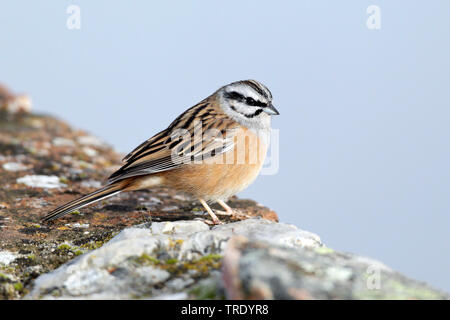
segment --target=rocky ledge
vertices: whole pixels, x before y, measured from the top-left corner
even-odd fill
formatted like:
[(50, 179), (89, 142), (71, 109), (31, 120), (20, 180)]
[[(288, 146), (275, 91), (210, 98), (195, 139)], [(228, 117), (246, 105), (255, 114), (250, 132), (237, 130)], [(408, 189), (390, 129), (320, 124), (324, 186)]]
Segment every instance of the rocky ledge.
[(317, 235), (280, 222), (275, 212), (253, 201), (234, 198), (229, 202), (231, 206), (239, 209), (240, 215), (232, 219), (226, 216), (220, 217), (226, 224), (215, 226), (208, 225), (208, 216), (194, 199), (165, 188), (121, 194), (73, 213), (45, 226), (38, 221), (47, 211), (74, 198), (98, 188), (120, 164), (121, 156), (104, 142), (84, 132), (72, 128), (63, 122), (48, 116), (2, 111), (0, 117), (0, 299), (143, 299), (243, 299), (247, 298), (266, 299), (448, 299), (448, 295), (419, 282), (407, 278), (374, 260), (356, 255), (335, 251), (323, 245)]

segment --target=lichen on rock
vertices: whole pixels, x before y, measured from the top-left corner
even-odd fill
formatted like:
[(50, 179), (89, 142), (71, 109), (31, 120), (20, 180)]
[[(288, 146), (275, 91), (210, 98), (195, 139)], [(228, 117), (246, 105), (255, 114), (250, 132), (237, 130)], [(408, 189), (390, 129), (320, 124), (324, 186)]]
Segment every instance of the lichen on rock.
[[(57, 290), (58, 298), (111, 299), (119, 299), (142, 298), (176, 293), (195, 286), (202, 280), (210, 277), (211, 273), (220, 271), (222, 257), (229, 239), (235, 235), (239, 235), (260, 241), (291, 247), (318, 247), (322, 245), (318, 236), (301, 230), (291, 225), (273, 222), (263, 219), (250, 219), (212, 227), (201, 221), (154, 222), (126, 228), (100, 248), (85, 254), (36, 280), (33, 289), (27, 298), (54, 298), (53, 290)], [(216, 286), (221, 287), (219, 282)]]

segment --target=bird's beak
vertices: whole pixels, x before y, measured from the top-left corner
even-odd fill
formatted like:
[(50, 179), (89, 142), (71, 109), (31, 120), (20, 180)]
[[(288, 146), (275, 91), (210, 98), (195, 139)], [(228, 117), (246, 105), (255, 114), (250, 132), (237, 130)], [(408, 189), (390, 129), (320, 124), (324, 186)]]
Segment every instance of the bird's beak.
[(280, 114), (276, 108), (271, 104), (270, 105), (263, 109), (265, 113), (269, 114), (270, 115), (278, 115)]

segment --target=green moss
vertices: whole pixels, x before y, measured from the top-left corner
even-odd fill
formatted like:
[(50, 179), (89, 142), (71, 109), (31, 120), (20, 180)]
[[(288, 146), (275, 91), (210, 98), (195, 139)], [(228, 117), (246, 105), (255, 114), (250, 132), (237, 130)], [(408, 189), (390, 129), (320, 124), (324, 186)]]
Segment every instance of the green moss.
[(202, 274), (209, 274), (209, 272), (213, 269), (218, 270), (221, 266), (221, 262), (220, 260), (212, 259), (203, 259), (205, 260), (200, 260), (189, 263), (186, 263), (185, 266), (186, 268), (191, 270), (195, 270)]
[(81, 247), (86, 249), (89, 250), (93, 250), (99, 248), (103, 245), (105, 241), (91, 241), (91, 242), (81, 245)]
[(66, 243), (60, 245), (56, 248), (59, 250), (70, 250), (71, 248), (71, 246), (67, 244), (64, 244)]
[(189, 270), (194, 270), (198, 272), (198, 276), (203, 277), (209, 275), (210, 270), (218, 270), (221, 266), (221, 260), (222, 256), (213, 254), (202, 257), (200, 259), (193, 261), (188, 261), (184, 262), (173, 258), (163, 261), (151, 256), (146, 254), (142, 254), (142, 255), (131, 260), (140, 265), (150, 265), (155, 266), (161, 269), (165, 270), (175, 276), (178, 276), (183, 274)]
[(222, 255), (216, 254), (208, 254), (210, 255), (206, 255), (200, 258), (198, 261), (214, 260), (218, 260), (222, 259)]
[(16, 282), (16, 284), (15, 282), (13, 286), (14, 288), (14, 289), (20, 292), (23, 290), (23, 284), (20, 282)]
[(165, 261), (165, 263), (170, 265), (171, 264), (175, 264), (179, 261), (176, 259), (169, 259)]
[(69, 214), (76, 215), (80, 215), (81, 214), (80, 211), (76, 210), (74, 211), (73, 211)]
[[(57, 247), (58, 250), (65, 253), (70, 252), (74, 254), (76, 256), (82, 255), (84, 252), (81, 248), (76, 246), (72, 246), (66, 243), (63, 243)], [(84, 247), (83, 245), (82, 247)]]
[[(118, 232), (114, 231), (115, 232), (110, 232), (99, 235), (94, 238), (95, 239), (85, 243), (77, 243), (80, 247), (81, 249), (92, 250), (102, 247), (105, 243), (112, 239), (114, 236), (118, 234)], [(96, 240), (100, 238), (102, 240)]]
[(59, 180), (59, 182), (66, 184), (70, 183), (69, 182), (69, 180), (65, 177), (60, 177)]
[(181, 239), (169, 239), (168, 245), (169, 249), (178, 249), (180, 248), (184, 241)]
[(0, 279), (3, 280), (9, 280), (9, 277), (6, 275), (2, 273), (0, 273)]
[(172, 264), (166, 262), (166, 264), (159, 266), (174, 275), (180, 275), (190, 270), (194, 270), (198, 273), (197, 276), (202, 277), (208, 276), (211, 270), (216, 270), (220, 269), (221, 265), (221, 255), (208, 255), (196, 260), (192, 261), (172, 263)]
[(82, 172), (77, 176), (81, 179), (85, 179), (89, 177), (88, 176), (87, 173), (83, 172)]
[(204, 300), (209, 299), (209, 300), (218, 299), (224, 299), (225, 297), (221, 295), (219, 290), (216, 284), (202, 284), (195, 287), (189, 291), (188, 292), (189, 294), (193, 296), (194, 299), (200, 300)]
[(136, 259), (134, 260), (140, 264), (159, 264), (160, 262), (159, 260), (155, 258), (144, 253)]
[(89, 163), (85, 162), (87, 161), (81, 160), (80, 159), (79, 164), (80, 169), (84, 169), (89, 168)]

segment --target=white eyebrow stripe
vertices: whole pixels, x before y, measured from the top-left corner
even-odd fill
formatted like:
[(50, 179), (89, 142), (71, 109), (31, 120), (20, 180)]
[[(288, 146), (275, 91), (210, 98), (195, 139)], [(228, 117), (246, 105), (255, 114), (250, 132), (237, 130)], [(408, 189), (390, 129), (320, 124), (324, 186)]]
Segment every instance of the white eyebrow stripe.
[(242, 85), (232, 85), (228, 87), (226, 91), (228, 92), (232, 92), (234, 91), (246, 97), (250, 97), (257, 101), (261, 101), (262, 102), (267, 103), (267, 99), (256, 92), (255, 91), (255, 90), (248, 86)]

